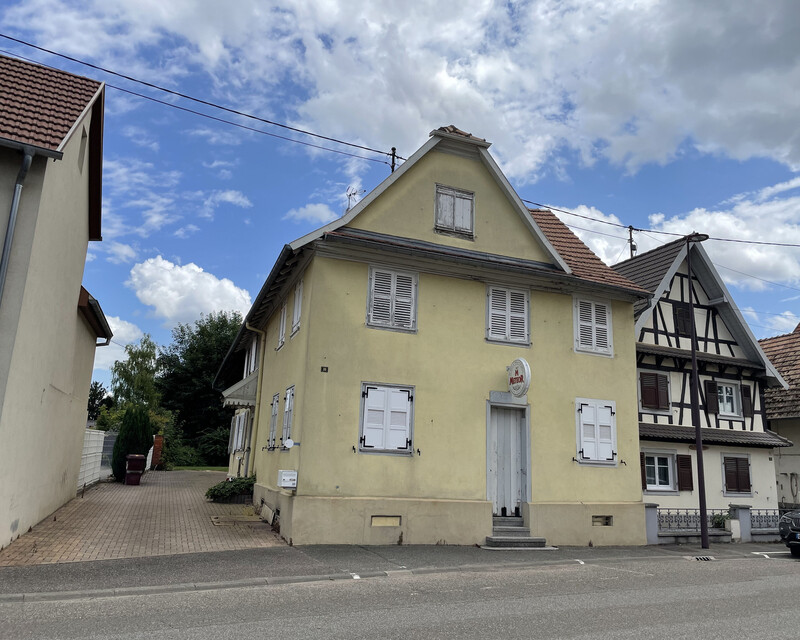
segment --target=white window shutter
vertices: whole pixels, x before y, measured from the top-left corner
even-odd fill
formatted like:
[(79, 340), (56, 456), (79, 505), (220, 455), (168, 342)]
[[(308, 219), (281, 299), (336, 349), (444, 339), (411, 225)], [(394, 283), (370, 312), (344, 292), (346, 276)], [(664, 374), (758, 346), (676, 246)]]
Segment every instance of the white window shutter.
[(509, 325), (508, 338), (513, 341), (527, 342), (528, 338), (528, 321), (527, 298), (526, 294), (521, 291), (509, 291)]
[(579, 300), (577, 303), (577, 319), (578, 326), (576, 340), (578, 348), (589, 350), (593, 349), (594, 343), (593, 339), (594, 329), (594, 325), (593, 304), (589, 301)]
[(228, 452), (230, 455), (234, 450), (235, 426), (236, 424), (236, 417), (234, 416), (231, 420), (230, 430), (229, 437)]
[(506, 339), (506, 334), (507, 320), (509, 311), (508, 308), (508, 299), (506, 290), (498, 288), (490, 287), (489, 292), (489, 312), (488, 337), (492, 339)]
[(465, 194), (457, 194), (454, 198), (454, 229), (458, 231), (472, 232), (472, 197), (469, 197)]
[(454, 228), (455, 210), (455, 199), (453, 193), (437, 190), (436, 199), (436, 212), (437, 218), (436, 222), (438, 226), (449, 229)]
[(286, 315), (287, 311), (286, 307), (286, 303), (284, 303), (281, 309), (280, 316), (279, 334), (278, 343), (278, 349), (283, 345), (285, 341), (286, 319)]
[(609, 309), (607, 305), (599, 303), (594, 303), (595, 344), (596, 351), (607, 351), (610, 345), (609, 336)]
[(394, 301), (394, 305), (392, 322), (393, 326), (411, 329), (414, 325), (415, 291), (415, 284), (413, 276), (406, 274), (393, 274), (395, 280)]
[(300, 323), (302, 302), (303, 286), (303, 282), (301, 279), (295, 287), (294, 307), (293, 312), (292, 333), (295, 333), (299, 328)]
[(394, 450), (408, 450), (410, 446), (409, 442), (410, 410), (410, 395), (408, 391), (397, 389), (392, 389), (388, 395), (389, 404), (388, 409), (388, 418), (386, 426), (386, 448)]
[(596, 412), (596, 408), (594, 404), (581, 403), (580, 407), (581, 443), (582, 459), (598, 460), (598, 455), (597, 425)]
[(268, 443), (268, 447), (275, 447), (276, 438), (277, 418), (279, 403), (279, 394), (275, 394), (272, 400), (270, 424), (270, 429)]
[(372, 273), (371, 292), (371, 303), (369, 313), (369, 320), (371, 324), (375, 324), (390, 325), (392, 320), (392, 302), (393, 276), (392, 272), (374, 269)]
[(597, 459), (604, 461), (612, 461), (614, 458), (613, 435), (613, 411), (611, 406), (602, 405), (597, 407)]
[(387, 399), (390, 390), (373, 387), (367, 387), (365, 400), (363, 434), (362, 448), (366, 448), (385, 449), (384, 441), (386, 417)]

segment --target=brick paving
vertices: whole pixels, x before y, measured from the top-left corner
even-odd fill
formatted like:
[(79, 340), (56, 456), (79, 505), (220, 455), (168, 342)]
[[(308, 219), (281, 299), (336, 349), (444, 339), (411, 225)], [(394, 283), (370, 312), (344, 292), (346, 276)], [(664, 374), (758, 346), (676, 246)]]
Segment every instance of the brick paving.
[[(84, 497), (76, 498), (24, 534), (0, 552), (0, 566), (17, 566), (75, 562), (281, 546), (286, 544), (264, 524), (241, 518), (253, 511), (249, 505), (220, 504), (207, 501), (204, 496), (207, 488), (226, 478), (226, 473), (203, 471), (155, 471), (144, 474), (140, 486), (126, 486), (120, 483), (102, 483), (86, 491)], [(211, 523), (214, 516), (221, 525)]]

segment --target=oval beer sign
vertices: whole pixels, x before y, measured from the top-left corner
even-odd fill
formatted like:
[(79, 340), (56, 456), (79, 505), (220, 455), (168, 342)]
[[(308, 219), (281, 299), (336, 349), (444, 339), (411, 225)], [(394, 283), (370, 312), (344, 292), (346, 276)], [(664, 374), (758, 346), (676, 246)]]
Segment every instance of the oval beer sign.
[(513, 361), (507, 369), (508, 375), (508, 388), (512, 395), (519, 397), (526, 395), (530, 385), (530, 380), (531, 372), (530, 367), (526, 360), (522, 358), (518, 358)]

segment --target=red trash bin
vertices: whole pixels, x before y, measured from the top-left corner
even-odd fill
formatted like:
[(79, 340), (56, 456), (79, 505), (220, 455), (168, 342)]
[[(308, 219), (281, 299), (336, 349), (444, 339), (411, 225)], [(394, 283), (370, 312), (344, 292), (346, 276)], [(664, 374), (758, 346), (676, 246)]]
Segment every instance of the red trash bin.
[(126, 456), (126, 468), (125, 485), (140, 485), (140, 481), (146, 464), (146, 456), (139, 454), (130, 454)]

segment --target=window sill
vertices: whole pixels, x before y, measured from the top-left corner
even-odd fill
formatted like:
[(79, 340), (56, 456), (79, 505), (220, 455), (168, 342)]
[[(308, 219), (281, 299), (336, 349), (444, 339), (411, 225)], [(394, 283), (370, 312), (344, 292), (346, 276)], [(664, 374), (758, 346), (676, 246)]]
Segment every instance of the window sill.
[(412, 334), (417, 334), (417, 328), (411, 328), (397, 327), (389, 325), (374, 324), (367, 322), (365, 326), (368, 328)]
[(293, 327), (291, 332), (290, 335), (290, 339), (292, 338), (299, 332), (300, 326), (298, 325), (297, 327)]
[(739, 414), (732, 414), (718, 413), (718, 418), (733, 421), (744, 422), (745, 418)]
[(609, 358), (615, 357), (612, 351), (605, 352), (601, 351), (596, 351), (585, 349), (581, 349), (577, 348), (574, 349), (575, 353), (582, 354), (597, 356)]
[(577, 463), (582, 466), (603, 467), (617, 467), (618, 465), (617, 460), (610, 461), (602, 460), (583, 460), (576, 458)]
[(644, 492), (645, 495), (679, 495), (680, 491), (673, 488), (666, 489), (652, 488), (648, 487)]
[(434, 230), (435, 233), (439, 234), (471, 241), (475, 241), (475, 237), (474, 233), (465, 231), (459, 231), (445, 228), (435, 227)]
[(531, 347), (532, 342), (531, 344), (530, 340), (522, 341), (505, 340), (497, 338), (491, 338), (487, 337), (485, 339), (487, 343), (508, 346), (524, 347), (527, 348)]
[(401, 450), (389, 450), (375, 449), (371, 448), (367, 449), (359, 448), (358, 452), (362, 454), (379, 455), (385, 455), (399, 457), (413, 457), (413, 450)]
[(657, 409), (642, 407), (640, 405), (639, 411), (644, 414), (650, 415), (665, 416), (672, 416), (672, 408), (666, 409)]
[(735, 498), (740, 497), (748, 497), (752, 498), (754, 494), (752, 492), (733, 492), (725, 490), (723, 492), (723, 496)]

